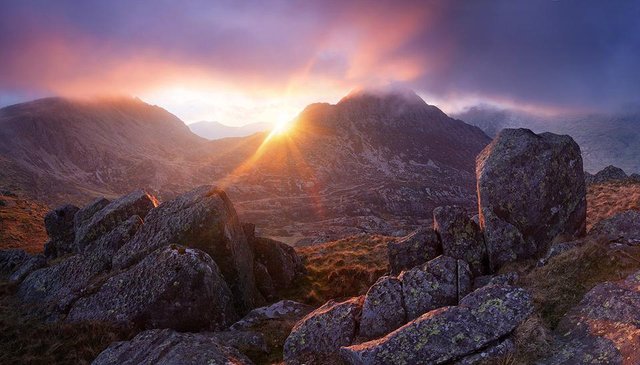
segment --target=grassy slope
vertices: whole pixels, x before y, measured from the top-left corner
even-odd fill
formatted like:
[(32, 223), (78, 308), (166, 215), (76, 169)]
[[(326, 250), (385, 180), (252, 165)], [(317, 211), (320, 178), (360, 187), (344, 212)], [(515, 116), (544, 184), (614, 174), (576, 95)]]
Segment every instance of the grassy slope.
[(44, 243), (47, 241), (47, 236), (44, 228), (43, 221), (45, 215), (49, 209), (46, 205), (33, 201), (19, 198), (8, 192), (0, 193), (0, 249), (21, 248), (32, 253), (42, 252)]

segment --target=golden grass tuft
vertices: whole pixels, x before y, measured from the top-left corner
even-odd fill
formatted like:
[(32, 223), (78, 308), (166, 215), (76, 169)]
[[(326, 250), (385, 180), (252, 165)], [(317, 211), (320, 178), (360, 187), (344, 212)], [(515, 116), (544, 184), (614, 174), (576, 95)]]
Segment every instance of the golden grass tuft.
[(589, 185), (587, 191), (587, 228), (589, 229), (596, 223), (617, 213), (628, 210), (640, 210), (640, 182), (628, 181), (613, 181), (605, 183)]
[(0, 193), (0, 250), (15, 248), (20, 248), (32, 253), (42, 252), (44, 244), (48, 238), (44, 226), (44, 217), (48, 211), (48, 207), (44, 204), (27, 199), (23, 199), (8, 193)]

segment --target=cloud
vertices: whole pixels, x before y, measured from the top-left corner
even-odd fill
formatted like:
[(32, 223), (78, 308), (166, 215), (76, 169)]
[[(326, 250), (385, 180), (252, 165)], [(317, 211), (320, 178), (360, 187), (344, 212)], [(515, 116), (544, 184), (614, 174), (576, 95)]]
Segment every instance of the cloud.
[(182, 88), (205, 91), (201, 95), (225, 93), (240, 94), (263, 105), (295, 99), (294, 104), (317, 100), (333, 100), (356, 86), (401, 82), (440, 102), (458, 105), (460, 100), (496, 102), (547, 108), (602, 109), (637, 101), (640, 94), (640, 22), (640, 4), (633, 2), (580, 1), (576, 0), (542, 1), (508, 0), (452, 2), (430, 1), (229, 1), (112, 1), (29, 0), (5, 4), (0, 15), (0, 81), (0, 95), (11, 101), (18, 95), (124, 93), (140, 95), (158, 95), (160, 90)]

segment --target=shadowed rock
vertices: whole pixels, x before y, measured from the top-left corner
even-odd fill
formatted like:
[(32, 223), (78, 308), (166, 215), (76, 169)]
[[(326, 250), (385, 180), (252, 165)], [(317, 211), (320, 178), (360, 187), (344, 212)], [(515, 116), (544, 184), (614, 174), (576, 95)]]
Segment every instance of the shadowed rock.
[(250, 360), (235, 349), (222, 343), (216, 335), (211, 333), (180, 333), (167, 329), (161, 330), (157, 329), (142, 332), (130, 341), (118, 342), (112, 344), (97, 357), (91, 364), (96, 365), (198, 365), (205, 364), (220, 365), (227, 364), (248, 365), (253, 364)]
[(595, 184), (607, 182), (614, 181), (626, 180), (628, 177), (626, 173), (622, 169), (612, 165), (609, 165), (603, 169), (598, 172), (589, 179), (588, 183), (593, 183)]
[(485, 240), (490, 271), (495, 272), (506, 263), (515, 261), (519, 258), (525, 258), (530, 257), (536, 254), (536, 247), (526, 244), (519, 230), (511, 224), (499, 218), (491, 209), (483, 208), (482, 220), (480, 224), (484, 229), (483, 231)]
[(516, 350), (516, 346), (513, 340), (508, 338), (479, 352), (456, 361), (451, 365), (494, 365), (509, 358), (510, 355), (514, 354)]
[(84, 224), (89, 222), (92, 217), (99, 211), (109, 205), (110, 201), (103, 197), (99, 197), (101, 198), (97, 198), (88, 204), (77, 211), (74, 217), (74, 226), (77, 231)]
[(31, 273), (38, 269), (43, 268), (46, 264), (46, 260), (45, 256), (41, 254), (33, 255), (28, 258), (28, 259), (18, 266), (16, 270), (9, 276), (9, 282), (14, 284), (19, 283)]
[(156, 198), (143, 190), (136, 190), (108, 204), (91, 216), (91, 218), (79, 224), (76, 230), (75, 243), (78, 251), (82, 251), (85, 246), (116, 227), (132, 216), (136, 215), (144, 219), (149, 211), (158, 205)]
[(489, 286), (481, 289), (465, 297), (459, 306), (442, 308), (431, 311), (382, 338), (360, 344), (342, 348), (341, 353), (345, 361), (350, 364), (366, 365), (381, 364), (444, 364), (474, 353), (510, 333), (534, 310), (530, 296), (523, 289), (507, 286)]
[(474, 275), (482, 275), (486, 270), (486, 250), (483, 237), (479, 227), (470, 217), (469, 213), (464, 207), (454, 206), (437, 207), (433, 212), (434, 220), (434, 229), (438, 234), (442, 243), (443, 254), (458, 259), (465, 260), (469, 265)]
[(31, 272), (45, 265), (42, 255), (29, 255), (26, 251), (18, 249), (10, 249), (8, 250), (0, 250), (0, 279), (4, 280), (8, 280), (11, 282), (18, 282)]
[(359, 330), (359, 336), (366, 338), (374, 338), (390, 332), (403, 325), (406, 321), (406, 312), (404, 308), (402, 293), (402, 285), (401, 281), (394, 277), (388, 276), (383, 276), (377, 280), (375, 284), (370, 288), (365, 296)]
[(640, 244), (640, 211), (634, 210), (629, 210), (617, 214), (612, 217), (603, 220), (595, 224), (589, 232), (589, 235), (598, 235), (606, 237), (611, 241), (631, 245), (635, 245)]
[[(496, 225), (484, 225), (488, 221), (483, 217), (489, 211), (493, 212), (498, 218), (514, 226), (523, 235), (525, 247), (522, 252), (544, 252), (553, 239), (560, 235), (579, 236), (584, 235), (586, 227), (586, 195), (582, 159), (580, 149), (571, 137), (545, 133), (538, 135), (526, 129), (504, 129), (498, 135), (476, 158), (476, 168), (480, 222), (486, 236), (495, 239), (500, 236), (499, 232), (494, 232)], [(498, 248), (510, 240), (506, 237), (498, 240)], [(520, 251), (516, 241), (512, 249), (516, 254)]]
[(253, 237), (249, 242), (255, 254), (255, 260), (266, 268), (276, 290), (286, 289), (290, 287), (294, 280), (304, 273), (305, 269), (301, 259), (296, 252), (294, 248), (284, 243), (271, 239), (260, 237)]
[(330, 301), (308, 315), (295, 325), (284, 345), (284, 359), (286, 363), (291, 365), (302, 364), (314, 364), (331, 363), (331, 359), (336, 357), (340, 347), (350, 345), (356, 336), (357, 323), (361, 314), (363, 297), (356, 297), (340, 303)]
[(472, 291), (473, 281), (473, 275), (469, 266), (464, 260), (457, 260), (457, 297), (458, 303), (465, 296)]
[(599, 364), (640, 364), (640, 353), (637, 348), (640, 343), (640, 270), (620, 282), (606, 282), (598, 285), (588, 292), (577, 306), (571, 309), (559, 323), (557, 330), (562, 343), (554, 355), (541, 363), (549, 365), (594, 363), (595, 358)]
[(96, 293), (80, 299), (75, 303), (66, 319), (73, 322), (89, 320), (116, 323), (134, 324), (147, 328), (171, 328), (181, 330), (194, 330), (210, 328), (220, 328), (228, 325), (236, 319), (231, 293), (214, 261), (202, 251), (175, 245), (162, 247), (128, 270), (109, 278)]
[(263, 300), (256, 286), (253, 265), (254, 257), (232, 204), (223, 191), (212, 186), (202, 186), (163, 203), (149, 213), (141, 230), (115, 254), (113, 265), (117, 268), (125, 268), (135, 263), (157, 248), (172, 244), (178, 244), (202, 250), (211, 256), (221, 271), (234, 296), (238, 309), (249, 310)]
[(74, 252), (74, 240), (75, 236), (74, 217), (79, 208), (73, 205), (68, 204), (59, 207), (48, 213), (44, 219), (44, 223), (46, 231), (50, 239), (45, 246), (45, 255), (50, 258), (54, 258), (66, 254)]
[(421, 228), (396, 241), (389, 242), (387, 248), (390, 270), (393, 275), (398, 275), (402, 270), (407, 270), (424, 263), (436, 257), (442, 253), (441, 244), (435, 231), (431, 228)]

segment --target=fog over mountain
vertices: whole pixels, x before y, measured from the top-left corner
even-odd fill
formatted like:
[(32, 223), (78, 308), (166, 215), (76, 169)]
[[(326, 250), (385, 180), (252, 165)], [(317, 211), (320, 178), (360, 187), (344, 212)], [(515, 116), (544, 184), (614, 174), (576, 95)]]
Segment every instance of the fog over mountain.
[(191, 131), (199, 136), (210, 140), (231, 137), (244, 137), (259, 132), (268, 131), (274, 126), (269, 123), (252, 123), (237, 127), (233, 126), (229, 126), (215, 121), (200, 121), (188, 125)]
[(594, 173), (609, 165), (615, 165), (625, 170), (628, 174), (640, 172), (640, 161), (637, 157), (640, 153), (640, 108), (634, 107), (628, 107), (618, 112), (583, 114), (574, 114), (547, 116), (510, 109), (503, 109), (487, 105), (480, 105), (468, 109), (453, 116), (468, 123), (479, 127), (490, 136), (495, 136), (502, 128), (528, 128), (538, 133), (547, 131), (559, 134), (567, 134), (573, 137), (580, 146), (582, 151), (585, 170)]

